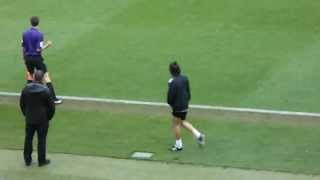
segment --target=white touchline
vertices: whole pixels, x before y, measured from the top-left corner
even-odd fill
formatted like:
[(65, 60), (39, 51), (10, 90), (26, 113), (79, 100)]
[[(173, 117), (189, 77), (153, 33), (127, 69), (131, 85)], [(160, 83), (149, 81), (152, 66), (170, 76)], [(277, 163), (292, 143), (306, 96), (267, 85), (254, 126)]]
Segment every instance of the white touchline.
[[(233, 112), (254, 113), (268, 114), (279, 115), (298, 116), (313, 117), (319, 117), (320, 119), (320, 113), (300, 112), (289, 111), (273, 110), (262, 109), (248, 108), (225, 107), (221, 106), (218, 106), (200, 105), (192, 104), (188, 107), (195, 109), (212, 110), (226, 111)], [(121, 104), (142, 105), (168, 107), (167, 103), (155, 102), (140, 101), (132, 100), (113, 99), (105, 98), (83, 97), (75, 96), (58, 96), (66, 100), (96, 102), (112, 103)], [(20, 93), (8, 92), (0, 92), (0, 96), (11, 96), (15, 97), (20, 96)]]

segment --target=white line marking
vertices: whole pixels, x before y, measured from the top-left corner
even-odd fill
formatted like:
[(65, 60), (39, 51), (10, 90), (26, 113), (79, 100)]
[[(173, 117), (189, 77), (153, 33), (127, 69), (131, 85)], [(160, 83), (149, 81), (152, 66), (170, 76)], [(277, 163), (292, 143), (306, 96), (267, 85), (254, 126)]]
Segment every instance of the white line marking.
[[(319, 117), (320, 119), (320, 113), (302, 112), (285, 111), (277, 110), (260, 109), (250, 108), (244, 108), (228, 107), (218, 106), (200, 105), (192, 104), (191, 103), (190, 108), (196, 109), (211, 110), (228, 111), (233, 112), (254, 113), (268, 114), (279, 115), (295, 116), (314, 117)], [(105, 98), (83, 97), (75, 96), (58, 96), (66, 100), (95, 102), (112, 103), (121, 104), (142, 105), (168, 107), (167, 103), (155, 102), (140, 101), (132, 100), (113, 99)], [(9, 96), (16, 97), (20, 96), (20, 93), (8, 92), (0, 92), (0, 96)]]

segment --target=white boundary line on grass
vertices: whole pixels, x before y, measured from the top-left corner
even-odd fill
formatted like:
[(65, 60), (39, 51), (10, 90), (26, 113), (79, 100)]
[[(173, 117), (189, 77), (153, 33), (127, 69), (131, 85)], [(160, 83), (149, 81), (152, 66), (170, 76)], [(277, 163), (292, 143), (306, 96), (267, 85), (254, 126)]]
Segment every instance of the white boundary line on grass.
[[(319, 117), (320, 119), (320, 113), (300, 112), (288, 111), (274, 110), (260, 109), (250, 108), (246, 108), (226, 107), (220, 106), (198, 105), (192, 104), (191, 103), (190, 108), (208, 110), (212, 110), (227, 111), (234, 112), (253, 113), (257, 113), (275, 115), (299, 116), (310, 117)], [(112, 99), (104, 98), (84, 97), (74, 96), (58, 96), (63, 99), (68, 100), (79, 101), (96, 102), (111, 103), (120, 104), (141, 105), (168, 107), (167, 103), (155, 102), (140, 101), (132, 100)], [(20, 96), (20, 93), (8, 92), (1, 92), (0, 90), (0, 96), (9, 96), (16, 97)]]

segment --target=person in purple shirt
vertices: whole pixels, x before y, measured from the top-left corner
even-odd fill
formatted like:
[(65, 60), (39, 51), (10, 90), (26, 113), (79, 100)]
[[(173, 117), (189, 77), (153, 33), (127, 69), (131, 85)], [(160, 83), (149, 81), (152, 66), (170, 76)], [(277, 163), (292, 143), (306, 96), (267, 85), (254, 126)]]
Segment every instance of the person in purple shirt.
[(23, 56), (25, 61), (25, 63), (27, 70), (27, 79), (28, 83), (32, 82), (33, 72), (34, 74), (35, 69), (40, 70), (44, 72), (44, 77), (47, 87), (49, 88), (55, 103), (57, 104), (61, 104), (62, 100), (57, 98), (55, 92), (54, 88), (47, 70), (47, 67), (42, 56), (42, 51), (43, 51), (52, 45), (52, 41), (44, 41), (44, 37), (43, 33), (39, 31), (39, 18), (36, 16), (34, 16), (30, 18), (30, 22), (32, 27), (23, 32), (22, 39)]

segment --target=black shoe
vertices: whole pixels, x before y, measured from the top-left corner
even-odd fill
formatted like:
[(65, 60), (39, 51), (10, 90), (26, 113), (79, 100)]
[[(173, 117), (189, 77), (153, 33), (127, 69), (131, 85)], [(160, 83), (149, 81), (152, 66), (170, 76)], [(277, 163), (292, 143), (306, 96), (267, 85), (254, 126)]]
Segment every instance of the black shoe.
[(38, 166), (40, 167), (45, 166), (49, 164), (50, 164), (50, 160), (48, 159), (44, 160), (46, 161), (40, 162), (39, 162)]
[(25, 165), (28, 166), (32, 165), (31, 164), (31, 161), (25, 161)]
[(24, 157), (24, 161), (26, 166), (30, 166), (32, 162), (32, 157), (30, 156), (26, 156), (28, 157)]
[(178, 147), (174, 145), (173, 145), (170, 150), (174, 152), (178, 152), (183, 150), (183, 147)]

